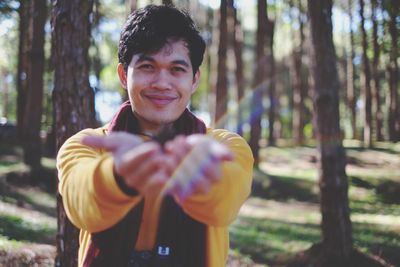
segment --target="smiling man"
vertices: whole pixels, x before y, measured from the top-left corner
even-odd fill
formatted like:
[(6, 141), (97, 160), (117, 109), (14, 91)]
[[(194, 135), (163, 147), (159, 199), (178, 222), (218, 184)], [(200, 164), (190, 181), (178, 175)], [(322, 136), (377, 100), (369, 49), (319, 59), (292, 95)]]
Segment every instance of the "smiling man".
[(57, 164), (60, 179), (59, 188), (68, 217), (80, 230), (79, 266), (92, 266), (205, 267), (221, 267), (225, 265), (229, 246), (228, 226), (235, 219), (240, 208), (250, 192), (253, 161), (252, 154), (246, 142), (239, 136), (225, 130), (208, 128), (187, 108), (191, 95), (196, 91), (200, 76), (199, 68), (203, 59), (205, 44), (189, 15), (173, 7), (151, 5), (131, 13), (122, 31), (119, 46), (119, 62), (117, 70), (122, 87), (128, 91), (129, 101), (125, 102), (108, 125), (97, 129), (85, 129), (67, 140), (58, 153)]

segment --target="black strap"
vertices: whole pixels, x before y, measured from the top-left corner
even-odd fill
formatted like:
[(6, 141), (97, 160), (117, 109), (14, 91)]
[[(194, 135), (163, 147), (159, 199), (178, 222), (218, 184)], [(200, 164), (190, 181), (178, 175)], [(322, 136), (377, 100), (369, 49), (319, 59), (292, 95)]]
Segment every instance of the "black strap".
[(184, 267), (188, 266), (193, 267), (205, 267), (206, 253), (206, 226), (187, 215), (179, 205), (175, 202), (173, 198), (168, 196), (164, 199), (162, 203), (156, 243), (153, 251), (133, 251), (129, 263), (129, 267)]
[[(187, 215), (179, 205), (175, 202), (173, 198), (168, 196), (163, 202), (157, 237), (157, 244), (153, 252), (159, 255), (156, 257), (159, 262), (154, 266), (177, 267), (189, 266), (194, 267), (205, 267), (206, 251), (206, 226)], [(168, 251), (169, 249), (170, 258), (167, 260), (158, 254)]]
[(85, 259), (84, 266), (97, 267), (111, 267), (109, 266), (123, 267), (127, 266), (133, 247), (136, 242), (139, 230), (139, 227), (143, 213), (144, 201), (142, 201), (133, 209), (119, 222), (114, 226), (104, 231), (92, 234), (91, 243)]

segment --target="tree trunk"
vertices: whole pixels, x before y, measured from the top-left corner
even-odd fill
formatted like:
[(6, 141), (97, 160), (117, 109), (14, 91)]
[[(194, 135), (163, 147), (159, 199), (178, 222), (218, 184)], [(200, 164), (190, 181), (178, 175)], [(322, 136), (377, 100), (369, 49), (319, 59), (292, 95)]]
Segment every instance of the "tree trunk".
[(18, 54), (17, 85), (17, 130), (18, 138), (22, 143), (23, 139), (24, 128), (25, 105), (27, 88), (28, 59), (28, 54), (27, 54), (29, 42), (29, 27), (30, 13), (32, 1), (20, 1), (20, 5), (18, 10), (19, 16), (19, 35)]
[(400, 110), (398, 102), (399, 97), (398, 86), (398, 80), (399, 70), (397, 61), (398, 59), (398, 29), (396, 24), (396, 20), (400, 11), (400, 1), (390, 1), (389, 13), (390, 19), (389, 26), (389, 30), (391, 38), (390, 61), (387, 67), (388, 78), (389, 82), (390, 97), (389, 108), (389, 140), (395, 142), (400, 141)]
[(28, 90), (25, 93), (25, 101), (23, 127), (24, 131), (23, 136), (24, 158), (25, 163), (29, 165), (34, 171), (40, 169), (41, 165), (41, 141), (40, 137), (43, 97), (43, 79), (45, 59), (44, 56), (44, 42), (45, 32), (44, 28), (47, 17), (47, 0), (37, 0), (32, 2), (30, 17), (29, 38), (28, 63), (29, 65), (27, 73)]
[(216, 90), (215, 86), (217, 78), (217, 67), (218, 59), (213, 55), (217, 54), (218, 32), (217, 27), (219, 19), (216, 11), (208, 5), (206, 16), (207, 17), (205, 26), (206, 32), (210, 33), (206, 48), (206, 61), (207, 65), (206, 69), (206, 73), (208, 84), (208, 90), (207, 99), (210, 122), (213, 125), (215, 125), (216, 103)]
[(369, 64), (370, 64), (367, 52), (368, 50), (368, 37), (364, 26), (365, 22), (364, 11), (364, 0), (359, 0), (360, 8), (359, 12), (361, 20), (360, 25), (361, 30), (362, 34), (362, 40), (363, 56), (362, 54), (363, 71), (362, 80), (361, 80), (364, 102), (364, 144), (369, 147), (372, 147), (372, 100), (370, 80), (371, 80), (371, 73)]
[[(55, 116), (55, 124), (57, 143), (57, 151), (65, 141), (69, 137), (82, 129), (93, 126), (94, 118), (94, 93), (89, 84), (89, 71), (88, 50), (90, 42), (90, 34), (91, 28), (90, 21), (93, 5), (93, 0), (89, 1), (71, 0), (53, 0), (52, 25), (53, 56), (55, 68), (55, 85), (53, 93), (53, 105)], [(63, 206), (61, 197), (58, 193), (57, 200), (58, 222), (57, 249), (56, 266), (68, 267), (77, 266), (78, 238), (78, 231), (67, 218)]]
[[(292, 54), (291, 70), (291, 74), (293, 95), (293, 117), (292, 121), (293, 129), (293, 136), (296, 144), (300, 145), (304, 143), (305, 108), (304, 104), (304, 100), (306, 93), (303, 75), (302, 70), (302, 66), (304, 35), (304, 23), (302, 17), (302, 9), (301, 0), (298, 0), (298, 9), (299, 35), (298, 37), (292, 28), (292, 40), (297, 43), (294, 46)], [(294, 7), (293, 0), (289, 3), (292, 10)], [(294, 40), (299, 40), (298, 43)], [(291, 21), (293, 18), (291, 15)]]
[(355, 78), (354, 64), (353, 62), (355, 57), (354, 42), (354, 35), (352, 26), (353, 24), (352, 1), (353, 0), (348, 0), (348, 13), (350, 21), (349, 25), (350, 43), (350, 51), (349, 55), (347, 59), (347, 102), (348, 108), (350, 112), (350, 116), (352, 132), (352, 138), (355, 139), (357, 138), (356, 115), (356, 107), (355, 86), (355, 82), (354, 84)]
[(378, 5), (377, 0), (371, 0), (372, 7), (372, 11), (371, 18), (373, 25), (373, 49), (374, 53), (372, 67), (372, 77), (373, 75), (372, 92), (376, 112), (374, 113), (375, 117), (376, 139), (378, 141), (384, 141), (383, 126), (383, 115), (381, 107), (380, 94), (380, 87), (379, 68), (380, 50), (380, 46), (378, 40), (378, 28), (377, 15)]
[(321, 226), (322, 228), (322, 247), (327, 261), (336, 262), (331, 266), (343, 266), (341, 263), (347, 260), (352, 249), (352, 234), (350, 216), (350, 212), (348, 204), (348, 187), (345, 169), (345, 152), (343, 148), (340, 128), (339, 123), (339, 81), (336, 66), (336, 58), (332, 35), (332, 1), (318, 1), (308, 0), (309, 15), (311, 20), (312, 46), (312, 65), (314, 84), (314, 120), (317, 137), (319, 154), (319, 176), (320, 198), (322, 218)]
[[(99, 44), (93, 37), (91, 40), (90, 48), (95, 50), (95, 52), (90, 58), (90, 65), (91, 69), (93, 72), (96, 79), (96, 87), (100, 85), (100, 80), (101, 72), (103, 68), (102, 57), (99, 46), (100, 46), (100, 42)], [(94, 32), (94, 35), (101, 32), (100, 28), (100, 24), (104, 16), (101, 10), (102, 9), (100, 0), (94, 0), (93, 2), (92, 23), (92, 27), (91, 31)], [(125, 93), (128, 90), (124, 90)], [(129, 10), (131, 10), (130, 7)], [(128, 100), (128, 98), (125, 99)]]
[(267, 14), (267, 26), (266, 30), (267, 44), (267, 62), (268, 64), (266, 70), (266, 78), (270, 81), (268, 89), (268, 93), (270, 102), (269, 112), (268, 110), (269, 126), (268, 145), (273, 146), (276, 144), (276, 140), (275, 125), (277, 112), (279, 101), (276, 96), (275, 87), (275, 62), (273, 46), (274, 38), (274, 31), (275, 25), (274, 21), (269, 20)]
[(243, 43), (244, 39), (242, 27), (237, 14), (237, 10), (234, 4), (234, 0), (230, 0), (229, 5), (233, 12), (232, 12), (234, 24), (233, 35), (233, 42), (235, 58), (236, 65), (235, 74), (237, 86), (237, 91), (238, 111), (237, 115), (238, 121), (237, 132), (239, 135), (243, 135), (243, 125), (244, 123), (242, 105), (242, 101), (244, 97), (244, 84), (243, 61)]
[(137, 0), (129, 0), (129, 4), (130, 10), (131, 13), (137, 9)]
[(0, 76), (2, 81), (3, 97), (2, 103), (3, 107), (2, 116), (6, 118), (6, 119), (8, 118), (9, 108), (9, 86), (8, 88), (9, 83), (7, 81), (8, 76), (8, 72), (5, 70), (1, 70), (0, 68)]
[(250, 138), (249, 144), (252, 150), (254, 159), (254, 163), (257, 167), (259, 160), (259, 141), (261, 137), (261, 121), (262, 115), (264, 110), (262, 101), (264, 93), (266, 89), (267, 83), (266, 85), (265, 74), (267, 61), (266, 56), (265, 49), (265, 37), (267, 21), (266, 6), (266, 0), (257, 0), (257, 21), (256, 44), (256, 51), (255, 58), (256, 62), (254, 82), (253, 87), (254, 89), (252, 97), (251, 113), (250, 118), (250, 123), (251, 127)]
[(215, 122), (219, 127), (223, 127), (223, 116), (226, 115), (227, 109), (228, 96), (227, 85), (227, 65), (226, 67), (227, 58), (227, 0), (221, 0), (219, 22), (219, 36), (218, 57), (217, 76), (217, 80), (215, 88), (216, 94), (216, 109)]

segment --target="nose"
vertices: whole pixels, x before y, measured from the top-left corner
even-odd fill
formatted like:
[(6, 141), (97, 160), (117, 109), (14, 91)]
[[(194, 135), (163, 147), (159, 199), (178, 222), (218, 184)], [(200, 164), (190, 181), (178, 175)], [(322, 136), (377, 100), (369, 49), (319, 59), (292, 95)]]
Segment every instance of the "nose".
[(160, 90), (168, 90), (172, 88), (170, 75), (167, 70), (161, 70), (156, 73), (155, 73), (151, 82), (151, 88), (157, 89)]

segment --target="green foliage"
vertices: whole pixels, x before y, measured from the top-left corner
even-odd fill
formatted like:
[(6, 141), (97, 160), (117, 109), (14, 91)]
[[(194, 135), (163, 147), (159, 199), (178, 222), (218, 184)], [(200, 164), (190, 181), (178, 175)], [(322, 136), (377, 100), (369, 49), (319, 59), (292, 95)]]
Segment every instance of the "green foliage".
[(16, 12), (18, 8), (18, 1), (12, 0), (2, 0), (0, 3), (0, 14), (7, 16), (14, 12)]
[[(0, 86), (0, 117), (7, 115), (9, 121), (15, 121), (16, 115), (16, 96), (15, 83), (16, 85), (15, 77), (17, 62), (17, 49), (16, 49), (18, 42), (18, 26), (16, 20), (17, 14), (11, 10), (7, 16), (0, 16), (0, 81), (2, 85)], [(8, 89), (8, 108), (6, 112), (8, 114), (3, 113), (6, 99), (3, 95), (4, 85), (6, 85)], [(14, 1), (5, 1), (8, 2), (16, 2)], [(2, 12), (0, 9), (0, 13)], [(0, 8), (1, 10), (1, 3)]]
[(5, 236), (10, 239), (19, 240), (42, 243), (46, 243), (51, 244), (55, 242), (55, 237), (56, 229), (53, 225), (41, 224), (37, 224), (26, 221), (17, 216), (11, 215), (4, 215), (0, 214), (0, 235)]

